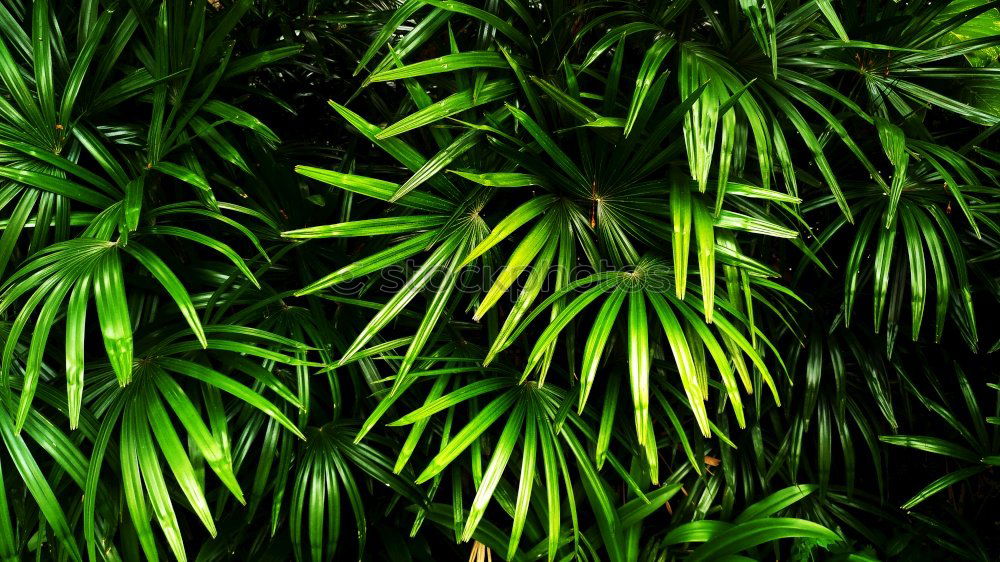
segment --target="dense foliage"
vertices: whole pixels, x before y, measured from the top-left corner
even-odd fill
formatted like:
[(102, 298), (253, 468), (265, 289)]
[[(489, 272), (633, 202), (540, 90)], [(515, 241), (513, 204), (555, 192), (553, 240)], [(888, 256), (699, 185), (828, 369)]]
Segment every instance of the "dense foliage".
[(580, 0), (2, 0), (0, 18), (0, 558), (75, 560), (448, 560), (995, 559), (1000, 552), (1000, 381), (992, 364), (1000, 290), (1000, 2), (873, 0), (665, 0), (590, 2)]

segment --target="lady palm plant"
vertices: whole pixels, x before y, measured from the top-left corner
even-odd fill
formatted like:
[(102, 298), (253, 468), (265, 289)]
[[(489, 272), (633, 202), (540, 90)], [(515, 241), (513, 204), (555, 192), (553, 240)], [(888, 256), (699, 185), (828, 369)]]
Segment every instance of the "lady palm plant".
[(996, 495), (994, 413), (980, 408), (996, 397), (986, 349), (995, 337), (997, 239), (998, 8), (994, 2), (863, 2), (856, 0), (685, 0), (612, 3), (422, 0), (382, 3), (101, 1), (13, 2), (0, 6), (0, 335), (0, 440), (0, 557), (73, 559), (436, 559), (461, 556), (515, 560), (656, 560), (992, 557), (999, 547), (981, 510)]
[[(205, 225), (220, 224), (266, 257), (257, 235), (245, 224), (228, 215), (267, 218), (250, 208), (217, 200), (216, 186), (241, 193), (236, 177), (251, 170), (232, 139), (235, 126), (250, 130), (265, 146), (278, 140), (258, 119), (219, 98), (228, 82), (269, 60), (293, 54), (298, 48), (234, 55), (234, 45), (227, 37), (247, 4), (210, 19), (207, 7), (145, 2), (126, 9), (89, 2), (74, 7), (39, 2), (3, 6), (2, 75), (5, 90), (2, 131), (5, 206), (11, 210), (5, 223), (2, 261), (7, 266), (0, 306), (8, 316), (2, 365), (5, 400), (3, 439), (23, 486), (5, 490), (20, 496), (22, 488), (37, 505), (38, 516), (11, 520), (5, 508), (0, 516), (5, 556), (15, 557), (31, 542), (40, 553), (46, 535), (54, 535), (58, 557), (81, 558), (80, 534), (90, 558), (139, 555), (135, 548), (120, 550), (113, 538), (127, 506), (128, 533), (151, 559), (160, 551), (149, 521), (154, 516), (174, 556), (186, 557), (168, 478), (210, 534), (216, 531), (201, 480), (205, 462), (239, 502), (245, 499), (234, 474), (221, 390), (279, 421), (289, 432), (303, 436), (293, 422), (264, 395), (268, 387), (296, 403), (288, 388), (265, 367), (245, 359), (229, 374), (248, 369), (253, 388), (213, 368), (203, 350), (224, 350), (237, 355), (296, 365), (306, 362), (278, 350), (303, 350), (305, 344), (235, 323), (206, 324), (198, 316), (214, 293), (190, 294), (198, 286), (177, 276), (179, 253), (203, 245), (230, 264), (222, 265), (212, 257), (197, 268), (211, 287), (259, 285), (253, 272), (222, 232), (205, 231)], [(84, 499), (72, 507), (58, 497), (77, 486)], [(50, 456), (39, 466), (37, 446)], [(113, 469), (117, 484), (102, 484)], [(49, 335), (61, 325), (61, 343)], [(87, 321), (91, 301), (98, 315)], [(164, 295), (171, 308), (159, 309)], [(103, 350), (87, 341), (103, 340)], [(109, 463), (109, 451), (121, 459)]]

